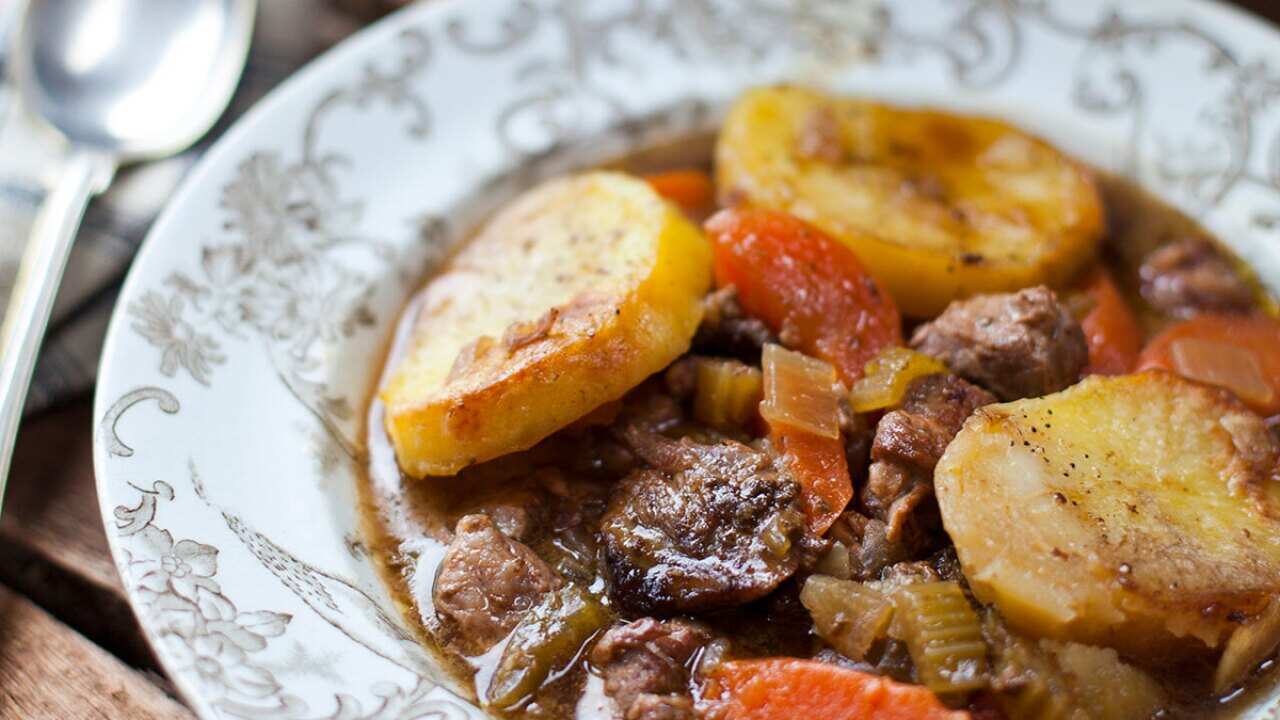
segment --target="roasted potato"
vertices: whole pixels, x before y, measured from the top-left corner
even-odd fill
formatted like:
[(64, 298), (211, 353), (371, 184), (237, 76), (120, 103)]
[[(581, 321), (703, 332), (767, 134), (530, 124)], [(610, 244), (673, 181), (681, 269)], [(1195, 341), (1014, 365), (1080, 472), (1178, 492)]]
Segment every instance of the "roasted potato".
[(711, 248), (699, 230), (644, 182), (619, 173), (595, 172), (549, 182), (527, 192), (494, 217), (425, 289), (408, 349), (382, 389), (387, 429), (403, 470), (411, 476), (449, 475), (468, 465), (527, 448), (604, 403), (616, 399), (686, 351), (701, 319), (701, 300), (711, 285)]
[(1152, 660), (1203, 655), (1220, 646), (1240, 622), (1257, 615), (1280, 590), (1280, 448), (1260, 419), (1227, 393), (1159, 371), (1114, 377), (1093, 376), (1057, 394), (980, 408), (966, 423), (935, 468), (935, 487), (944, 525), (954, 543), (965, 574), (977, 598), (995, 605), (1014, 627), (1031, 635), (1109, 646), (1131, 656)]
[(803, 88), (780, 87), (749, 91), (737, 101), (725, 121), (716, 148), (716, 180), (724, 201), (790, 211), (848, 244), (876, 278), (886, 285), (902, 312), (919, 318), (935, 315), (955, 298), (1065, 281), (1091, 256), (1105, 226), (1101, 196), (1087, 171), (1044, 142), (997, 120), (934, 111), (904, 109), (871, 102), (832, 98)]

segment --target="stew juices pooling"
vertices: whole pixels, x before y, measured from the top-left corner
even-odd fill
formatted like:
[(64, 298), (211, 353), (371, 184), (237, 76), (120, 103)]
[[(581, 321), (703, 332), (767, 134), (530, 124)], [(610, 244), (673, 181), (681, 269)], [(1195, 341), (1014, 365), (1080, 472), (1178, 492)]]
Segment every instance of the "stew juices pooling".
[[(611, 166), (641, 176), (708, 231), (716, 282), (702, 299), (697, 330), (673, 363), (533, 445), (439, 476), (413, 477), (400, 468), (383, 400), (372, 399), (368, 414), (370, 461), (361, 491), (366, 540), (407, 622), (486, 711), (509, 717), (727, 718), (788, 717), (797, 710), (837, 717), (1119, 718), (1230, 715), (1266, 686), (1280, 613), (1268, 612), (1277, 574), (1265, 537), (1275, 490), (1280, 349), (1272, 305), (1245, 269), (1194, 222), (1121, 179), (1085, 174), (1101, 197), (1101, 241), (1069, 272), (994, 293), (955, 289), (955, 299), (908, 298), (855, 248), (802, 206), (780, 209), (726, 184), (726, 165), (767, 161), (725, 155), (742, 127), (726, 127), (719, 138), (697, 138), (639, 154)], [(974, 185), (955, 157), (937, 157), (938, 129), (919, 130), (922, 145), (868, 158), (838, 127), (859, 114), (837, 103), (802, 117), (790, 151), (807, 163), (895, 167), (900, 186), (870, 198), (936, 202), (954, 202), (949, 189)], [(1135, 449), (1129, 459), (1109, 449), (1106, 423), (1132, 424), (1164, 401), (1188, 428), (1207, 418), (1217, 424), (1150, 473), (1184, 473), (1182, 495), (1168, 502), (1127, 463), (1141, 463), (1150, 437), (1119, 438)], [(1197, 505), (1219, 502), (1218, 479), (1265, 510), (1238, 521), (1195, 520)], [(1158, 543), (1165, 527), (1208, 536), (1161, 552), (1187, 554), (1180, 571), (1131, 548), (1130, 542)], [(408, 306), (386, 365), (389, 377), (411, 350), (423, 298)], [(566, 310), (518, 327), (516, 343), (540, 342)], [(978, 269), (1001, 261), (986, 247), (955, 258)], [(1010, 535), (1027, 557), (1011, 557), (985, 538)], [(1219, 464), (1209, 452), (1223, 443), (1227, 427), (1232, 457)], [(853, 192), (885, 180), (851, 172)], [(1077, 609), (1118, 597), (1124, 611)], [(945, 164), (936, 176), (912, 170), (911, 162)], [(714, 192), (735, 207), (712, 218)], [(886, 216), (885, 226), (915, 234), (912, 224)], [(716, 188), (708, 173), (715, 143)], [(988, 153), (1037, 153), (1006, 146)]]

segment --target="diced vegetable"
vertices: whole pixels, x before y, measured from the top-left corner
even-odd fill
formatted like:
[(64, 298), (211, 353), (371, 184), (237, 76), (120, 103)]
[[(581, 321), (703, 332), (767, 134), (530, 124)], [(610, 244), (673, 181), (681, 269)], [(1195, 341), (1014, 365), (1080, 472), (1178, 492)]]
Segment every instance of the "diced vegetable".
[(535, 692), (552, 672), (563, 668), (575, 658), (589, 638), (612, 621), (612, 613), (595, 598), (577, 585), (570, 583), (557, 591), (546, 595), (542, 603), (528, 611), (509, 637), (504, 651), (484, 693), (485, 704), (502, 710), (514, 707)]
[(1083, 714), (1077, 713), (1078, 720), (1123, 720), (1152, 717), (1157, 710), (1167, 702), (1165, 694), (1155, 680), (1140, 670), (1121, 661), (1115, 650), (1069, 642), (1042, 640), (1040, 646), (1053, 655), (1058, 665), (1067, 676), (1072, 690), (1071, 697), (1077, 707), (1084, 710)]
[(721, 720), (791, 720), (795, 718), (830, 720), (966, 720), (969, 713), (949, 709), (929, 690), (831, 664), (790, 658), (765, 659), (723, 662), (710, 671), (704, 694), (704, 716)]
[(1253, 409), (1265, 415), (1280, 412), (1280, 320), (1262, 316), (1201, 315), (1171, 326), (1153, 339), (1143, 351), (1138, 362), (1139, 369), (1160, 368), (1171, 370), (1191, 379), (1229, 389)]
[(760, 407), (760, 413), (772, 426), (781, 425), (821, 437), (836, 438), (840, 437), (838, 399), (835, 370), (830, 364), (807, 356), (801, 353), (787, 350), (776, 344), (767, 344), (763, 352), (763, 374), (764, 400)]
[(762, 374), (760, 370), (746, 365), (738, 361), (712, 358), (699, 358), (696, 362), (696, 385), (693, 410), (695, 419), (699, 422), (720, 429), (741, 428), (757, 415), (760, 403), (763, 397)]
[(818, 573), (843, 580), (848, 580), (852, 578), (854, 570), (850, 548), (843, 541), (836, 540), (831, 543), (829, 549), (820, 556), (814, 568)]
[(801, 488), (801, 504), (804, 509), (809, 530), (816, 535), (823, 535), (845, 509), (852, 497), (853, 491), (843, 442), (839, 439), (819, 436), (785, 426), (773, 426), (770, 435), (771, 440), (782, 454), (788, 470)]
[(875, 278), (868, 274), (853, 252), (818, 229), (786, 213), (746, 209), (720, 211), (705, 224), (714, 249), (714, 267), (717, 286), (735, 285), (742, 308), (749, 314), (760, 319), (781, 336), (785, 345), (833, 364), (846, 385), (862, 377), (864, 365), (884, 347), (902, 344), (901, 321), (895, 304)]
[(835, 371), (830, 364), (768, 343), (763, 351), (764, 400), (760, 405), (760, 414), (769, 423), (771, 440), (784, 458), (788, 470), (801, 486), (803, 504), (811, 533), (822, 534), (836, 519), (851, 499), (853, 491), (839, 425), (839, 404)]
[(881, 593), (861, 583), (822, 575), (812, 575), (806, 580), (799, 598), (812, 617), (817, 634), (846, 657), (855, 660), (862, 660), (875, 642), (885, 636), (894, 611), (892, 602)]
[(1051, 637), (1113, 647), (1127, 656), (1163, 663), (1204, 655), (1222, 645), (1237, 626), (1231, 615), (1255, 616), (1280, 589), (1280, 445), (1257, 416), (1224, 393), (1163, 371), (1120, 376), (1091, 376), (1057, 394), (980, 408), (949, 444), (933, 475), (944, 528), (954, 544), (970, 588), (980, 601), (994, 604), (1013, 627), (1034, 637)]
[(1280, 598), (1273, 598), (1265, 611), (1248, 623), (1235, 630), (1228, 641), (1214, 675), (1214, 693), (1221, 693), (1243, 682), (1255, 667), (1274, 652), (1280, 643)]
[(1075, 643), (1050, 640), (1032, 641), (1009, 631), (994, 613), (989, 613), (983, 624), (984, 634), (988, 641), (996, 675), (1000, 680), (996, 687), (999, 704), (1010, 720), (1126, 720), (1151, 717), (1168, 701), (1165, 693), (1153, 679), (1140, 670), (1122, 661), (1114, 650)]
[(1088, 344), (1088, 364), (1085, 370), (1086, 374), (1116, 375), (1131, 372), (1135, 366), (1142, 344), (1142, 331), (1133, 313), (1106, 270), (1100, 266), (1091, 271), (1084, 281), (1082, 291), (1090, 302), (1090, 310), (1079, 320)]
[(401, 469), (411, 477), (451, 476), (464, 467), (527, 448), (628, 391), (687, 351), (702, 317), (702, 302), (711, 282), (711, 248), (698, 228), (640, 179), (613, 172), (591, 172), (546, 182), (524, 193), (493, 217), (424, 287), (408, 346), (378, 395), (386, 406), (385, 424)]
[(906, 643), (922, 684), (941, 695), (964, 693), (984, 687), (988, 680), (986, 649), (979, 619), (958, 583), (951, 581), (904, 584), (893, 593), (892, 600), (895, 607), (892, 634)]
[(851, 407), (856, 412), (868, 412), (900, 405), (902, 397), (911, 381), (919, 377), (946, 372), (946, 366), (934, 358), (904, 347), (893, 346), (883, 350), (865, 366), (865, 375), (853, 384), (849, 396)]
[(997, 693), (998, 704), (1010, 720), (1073, 720), (1074, 707), (1067, 682), (1048, 653), (1042, 651), (1038, 643), (1010, 631), (995, 611), (987, 611), (983, 620), (983, 633), (989, 647), (994, 680), (993, 688)]
[(812, 223), (852, 249), (908, 316), (932, 317), (957, 298), (1067, 281), (1092, 256), (1104, 229), (1104, 203), (1089, 171), (1042, 140), (998, 120), (925, 109), (895, 107), (862, 100), (831, 97), (804, 87), (786, 86), (749, 90), (731, 107), (716, 144), (716, 183), (722, 193), (742, 206), (789, 212)]
[(711, 211), (714, 204), (714, 187), (710, 176), (704, 171), (693, 169), (660, 172), (645, 175), (644, 179), (663, 197), (673, 202), (687, 213), (694, 214)]

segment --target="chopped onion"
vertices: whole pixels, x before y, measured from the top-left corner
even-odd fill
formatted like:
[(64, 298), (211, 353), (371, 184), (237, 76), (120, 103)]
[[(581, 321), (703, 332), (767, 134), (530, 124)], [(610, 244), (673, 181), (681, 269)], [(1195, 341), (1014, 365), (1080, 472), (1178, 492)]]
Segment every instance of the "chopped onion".
[(862, 660), (873, 645), (887, 633), (894, 610), (893, 604), (881, 593), (861, 583), (822, 575), (811, 575), (802, 587), (800, 598), (802, 605), (810, 612), (817, 634), (838, 651), (853, 660)]
[(865, 366), (865, 375), (855, 383), (849, 394), (851, 407), (856, 412), (867, 412), (899, 405), (910, 381), (922, 376), (946, 372), (947, 367), (934, 358), (903, 347), (894, 346), (883, 350)]
[(1177, 372), (1185, 377), (1231, 390), (1241, 399), (1254, 405), (1266, 405), (1274, 400), (1275, 391), (1264, 375), (1257, 357), (1249, 350), (1235, 345), (1196, 338), (1181, 338), (1173, 342), (1170, 347), (1174, 368)]
[(771, 424), (783, 424), (821, 437), (840, 438), (837, 380), (835, 368), (830, 364), (784, 348), (775, 344), (766, 344), (763, 352), (764, 400), (760, 406), (760, 414)]

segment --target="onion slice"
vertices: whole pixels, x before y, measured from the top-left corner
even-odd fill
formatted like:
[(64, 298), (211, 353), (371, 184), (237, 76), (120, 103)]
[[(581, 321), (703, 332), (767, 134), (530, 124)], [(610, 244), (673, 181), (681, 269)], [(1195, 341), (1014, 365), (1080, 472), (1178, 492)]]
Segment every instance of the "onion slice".
[(821, 437), (840, 438), (837, 376), (833, 365), (797, 352), (790, 351), (776, 344), (766, 344), (763, 351), (764, 399), (760, 406), (760, 414), (768, 423), (785, 425)]

